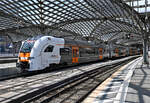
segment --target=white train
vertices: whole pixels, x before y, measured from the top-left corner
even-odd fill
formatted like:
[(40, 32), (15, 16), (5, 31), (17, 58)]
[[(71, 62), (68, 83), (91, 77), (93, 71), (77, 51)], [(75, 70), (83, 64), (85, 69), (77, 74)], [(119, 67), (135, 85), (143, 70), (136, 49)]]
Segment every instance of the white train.
[[(68, 39), (58, 38), (50, 36), (41, 36), (37, 37), (34, 37), (26, 40), (22, 42), (22, 46), (21, 46), (19, 54), (17, 63), (17, 67), (21, 68), (22, 71), (33, 71), (42, 70), (48, 67), (51, 69), (59, 65), (63, 66), (64, 65), (72, 65), (80, 63), (93, 61), (102, 60), (102, 59), (111, 57), (112, 58), (116, 57), (125, 56), (129, 55), (126, 48), (121, 48), (121, 50), (115, 46), (111, 51), (109, 50), (108, 46), (104, 45), (98, 45), (98, 46), (87, 42), (85, 41), (76, 41)], [(123, 52), (123, 53), (121, 52), (122, 50)]]

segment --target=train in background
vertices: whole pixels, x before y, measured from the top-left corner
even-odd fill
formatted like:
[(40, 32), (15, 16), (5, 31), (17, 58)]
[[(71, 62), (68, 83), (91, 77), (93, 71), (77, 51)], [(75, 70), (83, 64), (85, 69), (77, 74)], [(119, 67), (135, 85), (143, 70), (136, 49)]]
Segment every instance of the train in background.
[(135, 48), (130, 48), (121, 46), (113, 45), (111, 48), (107, 45), (97, 45), (83, 41), (77, 41), (69, 39), (59, 38), (54, 37), (50, 36), (38, 36), (36, 37), (30, 38), (22, 42), (22, 46), (21, 46), (19, 54), (17, 63), (17, 67), (21, 68), (22, 71), (33, 71), (42, 70), (48, 67), (50, 69), (56, 66), (61, 65), (75, 65), (75, 64), (88, 62), (102, 60), (105, 58), (113, 58), (125, 56), (134, 55), (139, 54), (139, 51)]

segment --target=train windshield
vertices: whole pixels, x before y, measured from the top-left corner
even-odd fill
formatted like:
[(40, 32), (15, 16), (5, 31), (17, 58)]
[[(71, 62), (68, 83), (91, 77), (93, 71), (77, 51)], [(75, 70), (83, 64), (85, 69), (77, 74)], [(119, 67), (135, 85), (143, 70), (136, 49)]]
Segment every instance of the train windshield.
[(24, 42), (22, 47), (20, 51), (21, 52), (27, 53), (28, 51), (28, 53), (31, 52), (32, 47), (33, 48), (35, 41), (33, 40), (28, 40)]

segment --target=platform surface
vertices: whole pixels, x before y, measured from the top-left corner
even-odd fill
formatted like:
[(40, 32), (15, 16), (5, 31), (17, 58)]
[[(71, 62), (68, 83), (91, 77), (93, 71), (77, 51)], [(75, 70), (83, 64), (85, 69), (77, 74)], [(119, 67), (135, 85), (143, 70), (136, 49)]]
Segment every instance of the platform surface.
[(17, 62), (17, 58), (0, 58), (0, 67), (2, 67), (2, 64), (5, 63), (12, 63)]
[(142, 57), (133, 60), (133, 61), (122, 67), (109, 78), (106, 80), (91, 93), (83, 102), (84, 103), (150, 103), (150, 69), (147, 65), (143, 65), (143, 61)]
[(5, 64), (0, 64), (0, 69), (3, 69), (12, 68), (16, 67), (16, 63), (3, 63)]
[(17, 60), (17, 58), (13, 57), (15, 58), (0, 58), (0, 61), (12, 60)]
[(147, 65), (138, 65), (136, 68), (136, 69), (133, 74), (133, 76), (130, 83), (129, 84), (127, 95), (125, 101), (127, 103), (150, 103), (150, 67), (147, 67)]
[(18, 53), (13, 54), (11, 53), (0, 53), (0, 58), (3, 58), (8, 57), (6, 58), (13, 57), (17, 57), (18, 55)]

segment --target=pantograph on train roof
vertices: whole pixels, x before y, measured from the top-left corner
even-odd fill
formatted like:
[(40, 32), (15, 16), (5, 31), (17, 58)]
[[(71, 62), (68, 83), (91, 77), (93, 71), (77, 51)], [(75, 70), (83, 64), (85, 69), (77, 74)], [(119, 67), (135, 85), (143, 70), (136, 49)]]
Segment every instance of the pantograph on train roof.
[(121, 0), (0, 0), (0, 28), (1, 34), (10, 35), (14, 41), (20, 40), (40, 34), (49, 34), (53, 36), (69, 38), (78, 39), (87, 39), (106, 42), (115, 41), (118, 37), (123, 40), (125, 39), (124, 36), (131, 33), (134, 37), (135, 41), (140, 40), (137, 38), (141, 38), (143, 33), (144, 24), (139, 17), (138, 13), (133, 9)]

